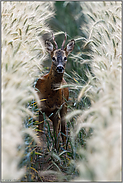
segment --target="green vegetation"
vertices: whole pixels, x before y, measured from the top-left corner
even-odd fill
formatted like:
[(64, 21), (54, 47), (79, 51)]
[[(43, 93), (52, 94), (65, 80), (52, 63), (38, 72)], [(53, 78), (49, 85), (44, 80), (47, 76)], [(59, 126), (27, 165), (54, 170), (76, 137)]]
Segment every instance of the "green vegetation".
[[(74, 181), (121, 181), (121, 65), (122, 56), (121, 52), (121, 2), (75, 2), (57, 1), (53, 3), (45, 2), (38, 3), (29, 2), (3, 2), (2, 7), (2, 113), (2, 180), (14, 179), (24, 181)], [(64, 39), (64, 32), (67, 32), (68, 40), (75, 39), (75, 49), (69, 57), (65, 74), (65, 79), (68, 83), (70, 94), (68, 105), (68, 113), (66, 117), (67, 122), (66, 126), (67, 130), (67, 140), (66, 149), (63, 145), (60, 137), (59, 151), (54, 148), (55, 137), (53, 135), (53, 129), (51, 121), (44, 115), (45, 122), (44, 125), (44, 142), (40, 144), (36, 136), (38, 120), (38, 105), (39, 101), (35, 89), (35, 82), (40, 76), (47, 71), (51, 64), (51, 59), (48, 58), (43, 45), (43, 35), (50, 31), (54, 32), (59, 47)]]

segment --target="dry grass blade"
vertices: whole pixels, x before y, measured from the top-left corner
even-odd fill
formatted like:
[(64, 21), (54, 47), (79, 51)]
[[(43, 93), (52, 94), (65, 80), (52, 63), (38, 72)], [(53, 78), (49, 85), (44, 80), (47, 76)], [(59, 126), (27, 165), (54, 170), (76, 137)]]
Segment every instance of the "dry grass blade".
[(73, 134), (77, 133), (84, 127), (87, 132), (89, 127), (93, 128), (93, 134), (87, 143), (87, 149), (85, 152), (81, 147), (80, 154), (86, 157), (87, 162), (84, 160), (80, 161), (76, 164), (79, 171), (79, 177), (74, 180), (77, 181), (84, 181), (82, 180), (91, 181), (121, 181), (121, 116), (121, 67), (118, 66), (121, 65), (121, 51), (122, 40), (121, 37), (121, 2), (89, 2), (83, 3), (82, 1), (81, 5), (84, 11), (88, 16), (90, 22), (88, 26), (89, 32), (88, 39), (85, 44), (91, 44), (93, 52), (93, 57), (91, 65), (92, 71), (95, 77), (94, 81), (92, 76), (88, 75), (90, 87), (86, 86), (82, 89), (78, 97), (79, 101), (86, 93), (91, 100), (91, 107), (83, 112), (83, 114), (79, 116), (74, 129)]
[[(2, 85), (2, 145), (2, 180), (6, 181), (10, 180), (18, 181), (26, 172), (25, 168), (18, 169), (18, 165), (22, 156), (24, 149), (23, 148), (18, 151), (19, 147), (24, 145), (23, 135), (24, 131), (23, 132), (24, 127), (23, 122), (28, 115), (35, 116), (26, 106), (28, 102), (35, 98), (38, 104), (39, 100), (35, 90), (32, 86), (35, 78), (39, 75), (38, 71), (39, 63), (39, 57), (41, 61), (46, 57), (42, 42), (42, 38), (39, 38), (39, 32), (41, 36), (43, 32), (50, 29), (46, 26), (46, 20), (52, 17), (54, 13), (53, 8), (53, 3), (41, 2), (11, 2), (1, 2), (2, 7), (1, 12), (2, 17), (1, 21), (2, 25)], [(30, 131), (27, 132), (34, 136), (35, 141), (36, 139), (34, 133)]]

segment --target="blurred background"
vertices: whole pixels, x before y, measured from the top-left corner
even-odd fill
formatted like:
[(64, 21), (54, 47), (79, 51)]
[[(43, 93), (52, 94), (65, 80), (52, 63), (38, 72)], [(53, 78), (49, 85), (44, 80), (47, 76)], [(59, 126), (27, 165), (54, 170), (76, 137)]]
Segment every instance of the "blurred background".
[[(49, 25), (51, 29), (52, 30), (57, 33), (58, 32), (62, 32), (61, 34), (56, 36), (55, 39), (59, 46), (60, 47), (64, 39), (64, 34), (66, 31), (67, 35), (67, 39), (66, 43), (72, 39), (76, 39), (81, 37), (79, 36), (87, 38), (87, 33), (82, 30), (82, 27), (86, 25), (87, 27), (87, 20), (82, 10), (82, 7), (79, 2), (72, 2), (60, 1), (56, 1), (55, 3), (54, 1), (55, 11), (55, 17), (54, 17), (50, 20), (49, 21)], [(68, 60), (66, 68), (66, 71), (69, 75), (70, 74), (72, 70), (77, 71), (78, 74), (84, 78), (82, 79), (87, 79), (85, 75), (85, 68), (89, 69), (88, 68), (87, 64), (83, 65), (80, 69), (79, 64), (79, 63), (73, 61), (73, 59), (69, 58), (68, 59)], [(74, 51), (73, 49), (73, 54), (80, 54), (80, 55), (83, 59), (88, 58), (86, 54), (84, 54), (85, 51), (87, 51), (87, 47), (86, 50), (84, 50), (82, 45), (84, 44), (82, 40), (78, 40), (77, 42), (76, 40)], [(46, 60), (44, 63), (45, 66), (50, 66), (51, 64), (51, 60), (49, 60), (47, 64)]]

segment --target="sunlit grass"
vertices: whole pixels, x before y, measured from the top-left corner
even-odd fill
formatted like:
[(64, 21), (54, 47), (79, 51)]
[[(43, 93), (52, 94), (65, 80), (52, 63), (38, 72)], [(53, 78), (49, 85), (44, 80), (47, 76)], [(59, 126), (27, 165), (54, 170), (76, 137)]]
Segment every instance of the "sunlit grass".
[[(83, 87), (79, 94), (78, 99), (80, 102), (81, 97), (85, 96), (89, 98), (91, 102), (91, 107), (80, 113), (82, 113), (77, 119), (74, 130), (70, 133), (74, 139), (78, 133), (79, 133), (80, 129), (85, 129), (87, 133), (91, 127), (93, 131), (91, 138), (88, 140), (86, 145), (87, 149), (80, 148), (79, 153), (86, 158), (77, 162), (76, 165), (79, 171), (79, 177), (74, 180), (79, 181), (85, 180), (98, 181), (121, 181), (121, 65), (121, 61), (122, 57), (121, 52), (121, 2), (88, 2), (86, 3), (80, 3), (85, 13), (88, 17), (89, 23), (87, 29), (86, 29), (88, 36), (84, 46), (90, 45), (92, 50), (92, 57), (90, 65), (93, 75), (87, 72), (88, 81)], [(72, 112), (68, 117), (72, 116)]]
[[(55, 138), (53, 134), (53, 129), (51, 121), (44, 116), (44, 142), (41, 144), (37, 144), (38, 142), (34, 132), (38, 131), (37, 127), (38, 121), (38, 105), (39, 101), (36, 92), (34, 88), (36, 80), (43, 74), (44, 70), (40, 65), (46, 58), (46, 54), (42, 37), (44, 33), (50, 30), (47, 26), (46, 21), (53, 16), (53, 3), (48, 2), (3, 2), (2, 5), (2, 170), (2, 179), (14, 179), (24, 181), (51, 181), (56, 179), (47, 179), (44, 177), (54, 174), (58, 181), (82, 180), (97, 181), (105, 180), (108, 181), (117, 181), (121, 180), (121, 66), (122, 68), (121, 59), (121, 6), (120, 2), (80, 2), (81, 9), (77, 6), (81, 11), (75, 17), (76, 24), (80, 27), (79, 22), (79, 17), (84, 14), (87, 24), (81, 25), (81, 30), (86, 37), (78, 35), (75, 36), (76, 43), (75, 48), (75, 52), (69, 56), (72, 62), (74, 70), (70, 70), (69, 75), (66, 69), (64, 76), (68, 84), (62, 87), (69, 87), (68, 113), (66, 117), (67, 139), (66, 148), (63, 146), (61, 138), (58, 152), (54, 147)], [(73, 2), (65, 2), (64, 7), (69, 10), (68, 4), (72, 8), (77, 3)], [(56, 38), (63, 34), (63, 28), (60, 32), (54, 31)], [(69, 30), (68, 33), (68, 38), (71, 37)], [(62, 133), (59, 133), (60, 138)], [(22, 169), (17, 169), (18, 166)]]
[[(52, 124), (44, 115), (45, 123), (44, 127), (45, 133), (44, 138), (46, 138), (45, 144), (39, 148), (34, 143), (30, 151), (30, 143), (33, 143), (28, 136), (25, 137), (28, 144), (27, 149), (26, 159), (30, 158), (26, 165), (28, 166), (29, 170), (27, 176), (22, 180), (38, 180), (43, 181), (43, 175), (50, 174), (52, 169), (58, 172), (58, 180), (64, 181), (68, 181), (72, 179), (80, 181), (85, 180), (99, 181), (102, 180), (120, 180), (121, 176), (121, 102), (120, 104), (121, 98), (121, 47), (121, 14), (120, 16), (121, 7), (119, 3), (92, 3), (89, 2), (85, 3), (80, 3), (85, 14), (89, 16), (88, 21), (88, 25), (83, 27), (87, 37), (85, 38), (81, 37), (75, 38), (77, 42), (83, 40), (85, 44), (82, 43), (82, 47), (79, 52), (70, 56), (80, 71), (83, 66), (85, 70), (84, 74), (71, 71), (71, 75), (66, 72), (65, 75), (68, 85), (62, 87), (69, 86), (70, 95), (68, 103), (68, 115), (66, 116), (67, 122), (66, 126), (67, 128), (67, 138), (66, 151), (60, 138), (59, 151), (54, 148), (54, 138), (53, 133)], [(39, 123), (32, 118), (26, 121), (26, 125), (32, 125), (36, 130), (36, 124)], [(34, 107), (34, 102), (30, 103), (30, 107), (38, 117), (38, 108)], [(41, 171), (45, 165), (46, 158), (51, 164), (45, 169), (45, 173)], [(87, 45), (91, 48), (91, 52), (86, 49)], [(83, 59), (83, 54), (86, 54), (86, 59)], [(40, 165), (41, 160), (44, 159), (44, 163)], [(57, 32), (56, 35), (61, 34), (61, 32)], [(97, 11), (100, 7), (100, 12)], [(30, 171), (32, 168), (34, 172)]]
[(39, 74), (38, 70), (42, 70), (40, 63), (45, 59), (46, 55), (44, 52), (41, 35), (46, 31), (51, 30), (46, 26), (46, 21), (53, 16), (53, 3), (35, 2), (27, 2), (2, 2), (2, 13), (1, 11), (2, 18), (1, 22), (2, 26), (2, 85), (2, 124), (2, 179), (7, 181), (11, 180), (18, 180), (26, 173), (26, 168), (18, 169), (18, 166), (24, 151), (24, 142), (23, 137), (25, 133), (32, 135), (35, 139), (37, 139), (32, 129), (26, 130), (25, 129), (23, 121), (28, 116), (36, 117), (30, 109), (25, 105), (34, 98), (39, 105), (39, 100), (35, 90), (34, 91), (33, 84), (34, 80)]

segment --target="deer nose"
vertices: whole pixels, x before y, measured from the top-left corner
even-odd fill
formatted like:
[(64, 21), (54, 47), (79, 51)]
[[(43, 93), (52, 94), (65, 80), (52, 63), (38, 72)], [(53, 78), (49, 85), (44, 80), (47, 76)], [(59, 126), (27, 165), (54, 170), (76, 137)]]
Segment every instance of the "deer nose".
[(63, 73), (64, 69), (65, 68), (61, 65), (58, 65), (56, 69), (58, 73)]

